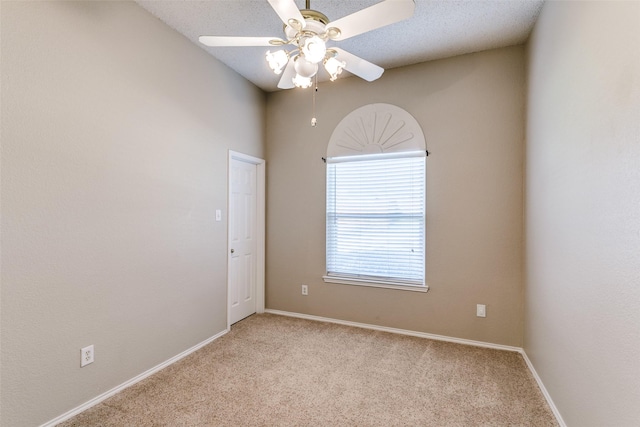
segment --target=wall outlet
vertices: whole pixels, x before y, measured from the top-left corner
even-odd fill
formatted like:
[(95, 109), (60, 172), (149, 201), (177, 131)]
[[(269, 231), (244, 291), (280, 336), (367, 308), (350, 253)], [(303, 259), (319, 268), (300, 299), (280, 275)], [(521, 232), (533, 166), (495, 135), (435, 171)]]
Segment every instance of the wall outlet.
[(302, 295), (308, 295), (308, 285), (302, 285), (301, 287), (302, 291)]
[(486, 317), (486, 305), (482, 304), (477, 304), (477, 317)]
[(90, 346), (82, 348), (81, 351), (81, 367), (83, 367), (94, 362), (94, 345), (90, 345)]

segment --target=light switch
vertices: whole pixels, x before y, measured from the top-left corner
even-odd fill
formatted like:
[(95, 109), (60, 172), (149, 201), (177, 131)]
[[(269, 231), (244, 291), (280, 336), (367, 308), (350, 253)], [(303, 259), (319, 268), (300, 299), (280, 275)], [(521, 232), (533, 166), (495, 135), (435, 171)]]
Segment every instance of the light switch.
[(215, 220), (217, 221), (221, 221), (222, 217), (220, 208), (219, 210), (218, 208), (215, 212)]
[(486, 305), (482, 304), (477, 304), (477, 317), (486, 317)]

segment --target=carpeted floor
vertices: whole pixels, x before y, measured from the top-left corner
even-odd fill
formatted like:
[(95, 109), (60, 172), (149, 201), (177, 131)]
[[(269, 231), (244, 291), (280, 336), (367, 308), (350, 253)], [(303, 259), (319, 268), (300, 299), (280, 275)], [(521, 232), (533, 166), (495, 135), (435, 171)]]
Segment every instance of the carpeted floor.
[(481, 348), (268, 314), (252, 316), (234, 325), (228, 334), (178, 362), (64, 423), (60, 426), (378, 426), (557, 426), (556, 421), (521, 356), (517, 353)]

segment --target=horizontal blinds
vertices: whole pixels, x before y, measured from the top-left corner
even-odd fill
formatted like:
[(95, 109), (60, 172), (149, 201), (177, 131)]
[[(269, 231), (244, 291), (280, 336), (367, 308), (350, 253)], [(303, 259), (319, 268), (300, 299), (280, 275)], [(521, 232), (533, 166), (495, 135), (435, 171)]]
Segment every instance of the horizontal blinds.
[(328, 163), (327, 168), (327, 266), (328, 274), (390, 280), (400, 280), (420, 284), (424, 282), (425, 157), (379, 159), (363, 161)]

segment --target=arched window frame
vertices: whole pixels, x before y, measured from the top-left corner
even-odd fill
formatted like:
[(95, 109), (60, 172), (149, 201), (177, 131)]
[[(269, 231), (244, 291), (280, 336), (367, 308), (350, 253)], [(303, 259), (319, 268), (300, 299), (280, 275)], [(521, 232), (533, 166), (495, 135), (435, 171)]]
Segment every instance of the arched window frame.
[(426, 292), (428, 288), (425, 281), (426, 221), (426, 146), (423, 132), (414, 117), (400, 107), (388, 104), (370, 104), (355, 110), (345, 117), (334, 130), (327, 149), (327, 268), (325, 282), (379, 287)]

